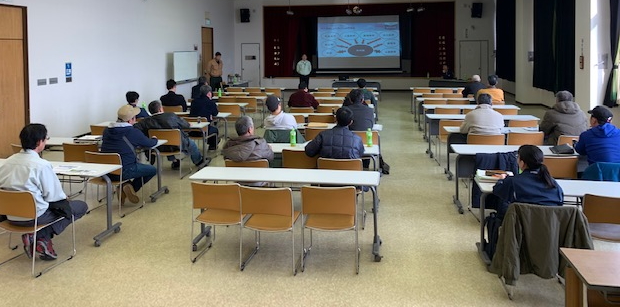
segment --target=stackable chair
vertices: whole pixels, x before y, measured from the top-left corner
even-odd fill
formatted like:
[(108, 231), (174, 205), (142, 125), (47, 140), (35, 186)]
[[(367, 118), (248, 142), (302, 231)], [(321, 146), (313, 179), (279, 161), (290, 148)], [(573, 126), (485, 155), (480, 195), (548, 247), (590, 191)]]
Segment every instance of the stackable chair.
[[(192, 169), (191, 165), (191, 159), (188, 159), (189, 155), (185, 155), (182, 151), (182, 145), (183, 141), (182, 138), (181, 133), (184, 133), (179, 129), (149, 129), (149, 137), (155, 137), (160, 140), (167, 140), (166, 146), (174, 146), (178, 148), (177, 150), (173, 151), (160, 151), (160, 156), (179, 156), (180, 162), (179, 169), (179, 173), (180, 179), (183, 179), (187, 174), (191, 173)], [(189, 168), (187, 172), (183, 173), (182, 161), (186, 159), (190, 161), (188, 164)]]

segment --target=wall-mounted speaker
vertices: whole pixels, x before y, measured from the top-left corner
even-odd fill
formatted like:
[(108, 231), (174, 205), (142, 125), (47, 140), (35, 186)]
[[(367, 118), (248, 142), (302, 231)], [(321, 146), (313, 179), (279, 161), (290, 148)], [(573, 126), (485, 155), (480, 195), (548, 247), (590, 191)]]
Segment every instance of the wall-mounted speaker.
[(242, 23), (246, 23), (250, 22), (250, 10), (246, 8), (242, 8), (241, 10), (240, 8), (240, 20)]
[(482, 18), (483, 4), (484, 3), (474, 2), (471, 7), (471, 17), (474, 18)]

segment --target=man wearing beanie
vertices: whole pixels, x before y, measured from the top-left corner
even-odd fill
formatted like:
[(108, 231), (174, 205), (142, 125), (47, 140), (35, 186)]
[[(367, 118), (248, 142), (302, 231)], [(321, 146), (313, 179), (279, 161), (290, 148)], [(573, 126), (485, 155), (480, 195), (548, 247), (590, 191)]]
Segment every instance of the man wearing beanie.
[(575, 151), (582, 155), (587, 155), (587, 159), (589, 164), (600, 162), (605, 162), (620, 163), (620, 130), (611, 124), (613, 116), (612, 112), (607, 108), (603, 106), (598, 106), (587, 112), (591, 114), (590, 123), (591, 128), (580, 134), (579, 140), (574, 146)]
[(266, 106), (271, 114), (264, 119), (264, 127), (267, 129), (273, 129), (288, 130), (297, 128), (297, 123), (294, 117), (290, 114), (285, 113), (282, 109), (281, 103), (278, 97), (273, 95), (269, 95), (266, 100)]

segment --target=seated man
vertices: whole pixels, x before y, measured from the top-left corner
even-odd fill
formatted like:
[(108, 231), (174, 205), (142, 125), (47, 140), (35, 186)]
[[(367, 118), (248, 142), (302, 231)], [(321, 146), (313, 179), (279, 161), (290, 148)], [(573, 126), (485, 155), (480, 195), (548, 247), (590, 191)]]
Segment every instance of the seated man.
[[(139, 95), (137, 92), (133, 91), (128, 91), (126, 94), (126, 99), (129, 105), (133, 106), (134, 107), (138, 107), (137, 104), (139, 99)], [(138, 118), (144, 118), (149, 116), (148, 112), (143, 108), (140, 107), (140, 113), (135, 117)]]
[(577, 136), (588, 129), (589, 124), (585, 113), (582, 111), (577, 103), (573, 101), (573, 95), (567, 91), (559, 91), (556, 95), (556, 102), (552, 108), (552, 109), (546, 111), (542, 121), (539, 126), (541, 132), (543, 130), (546, 140), (546, 144), (551, 145), (556, 145), (558, 141), (559, 136), (564, 135), (570, 135)]
[(311, 142), (306, 145), (305, 152), (307, 156), (312, 157), (319, 155), (318, 157), (340, 159), (356, 159), (361, 158), (364, 152), (364, 146), (361, 138), (356, 134), (349, 130), (349, 126), (353, 121), (353, 114), (348, 107), (341, 107), (336, 113), (337, 124), (334, 128), (320, 132)]
[(448, 65), (443, 65), (442, 68), (442, 78), (445, 79), (456, 79), (454, 75), (454, 72), (450, 70)]
[[(204, 161), (201, 153), (194, 141), (190, 139), (187, 133), (181, 129), (188, 129), (191, 125), (186, 121), (173, 113), (165, 113), (161, 104), (159, 101), (152, 101), (149, 105), (149, 111), (152, 115), (152, 116), (143, 120), (139, 123), (135, 124), (135, 128), (139, 129), (144, 135), (149, 136), (149, 129), (179, 129), (181, 130), (182, 144), (181, 150), (190, 156), (192, 161), (196, 166), (201, 167), (203, 163), (208, 164), (211, 159), (207, 157)], [(168, 156), (169, 161), (172, 161), (172, 169), (178, 169), (180, 166), (180, 161), (173, 156)]]
[(460, 132), (465, 134), (470, 133), (475, 134), (490, 135), (501, 134), (504, 126), (504, 120), (502, 114), (492, 109), (491, 95), (486, 94), (480, 94), (477, 99), (478, 105), (474, 110), (466, 114), (464, 121), (460, 127)]
[(168, 93), (160, 97), (161, 104), (164, 106), (182, 106), (183, 113), (187, 111), (187, 104), (185, 99), (182, 95), (176, 94), (176, 82), (171, 79), (166, 82), (166, 86), (168, 90)]
[(312, 94), (308, 93), (308, 89), (307, 84), (302, 82), (298, 86), (298, 90), (289, 97), (288, 106), (291, 107), (312, 107), (315, 109), (318, 107), (319, 103)]
[(278, 97), (273, 95), (269, 95), (266, 100), (265, 104), (267, 108), (271, 114), (264, 119), (264, 125), (265, 129), (277, 129), (286, 130), (297, 129), (297, 123), (293, 115), (285, 113), (282, 109), (281, 103)]
[(498, 77), (495, 75), (489, 75), (488, 77), (488, 81), (489, 87), (478, 90), (477, 95), (485, 94), (489, 94), (492, 98), (492, 102), (496, 103), (503, 102), (505, 101), (504, 97), (504, 93), (502, 89), (497, 88), (496, 85), (498, 81)]
[(370, 100), (370, 101), (376, 109), (377, 107), (377, 101), (373, 92), (365, 88), (366, 86), (366, 80), (362, 78), (361, 78), (356, 82), (363, 95), (363, 101)]
[(205, 85), (209, 85), (207, 83), (207, 79), (205, 76), (201, 76), (198, 78), (197, 85), (193, 86), (191, 90), (191, 98), (194, 100), (199, 98), (200, 96), (200, 88)]
[(259, 136), (254, 135), (254, 127), (253, 120), (247, 116), (241, 116), (235, 123), (235, 127), (238, 137), (228, 140), (224, 145), (222, 153), (225, 159), (229, 159), (236, 162), (259, 160), (260, 159), (265, 159), (272, 161), (274, 157), (274, 154), (271, 148), (265, 140)]
[(587, 112), (591, 114), (590, 123), (591, 128), (580, 134), (579, 140), (574, 146), (575, 151), (582, 155), (587, 155), (588, 164), (592, 164), (598, 162), (605, 162), (620, 163), (620, 130), (611, 124), (613, 116), (612, 112), (604, 106), (598, 106)]
[[(138, 162), (135, 147), (149, 148), (154, 146), (158, 143), (156, 139), (147, 137), (137, 129), (132, 126), (137, 122), (135, 116), (141, 111), (137, 108), (127, 105), (120, 107), (117, 113), (117, 122), (111, 124), (104, 131), (101, 148), (101, 152), (106, 153), (118, 153), (122, 161), (122, 176), (123, 180), (132, 179), (130, 183), (123, 186), (121, 194), (121, 202), (122, 204), (127, 196), (132, 203), (139, 203), (139, 198), (136, 193), (146, 183), (155, 176), (157, 171), (155, 167), (151, 165), (142, 164)], [(120, 180), (119, 176), (110, 174), (109, 176), (111, 180)]]
[(464, 98), (471, 94), (475, 97), (477, 96), (477, 92), (481, 89), (487, 88), (486, 87), (481, 81), (481, 79), (479, 75), (473, 75), (471, 78), (471, 82), (470, 82), (466, 85), (465, 86), (463, 92), (462, 90), (462, 94)]
[[(40, 124), (29, 124), (20, 131), (22, 151), (9, 157), (0, 168), (0, 190), (28, 191), (33, 194), (36, 206), (37, 221), (39, 225), (50, 223), (64, 216), (55, 210), (58, 204), (68, 202), (72, 214), (75, 220), (80, 219), (88, 210), (87, 204), (79, 200), (68, 200), (50, 162), (41, 158), (40, 154), (44, 149), (48, 139), (46, 126)], [(34, 250), (42, 260), (53, 260), (57, 258), (57, 254), (53, 248), (52, 239), (54, 235), (58, 235), (72, 222), (70, 216), (37, 232), (37, 242), (34, 242), (33, 233), (21, 235), (27, 257), (32, 259)], [(8, 216), (9, 223), (16, 226), (29, 227), (34, 225), (34, 220), (27, 220), (23, 218), (14, 216)]]
[(355, 89), (350, 92), (348, 96), (350, 100), (350, 104), (346, 107), (352, 112), (352, 122), (349, 127), (350, 130), (355, 131), (367, 131), (368, 128), (372, 128), (374, 124), (374, 110), (372, 109), (364, 103), (364, 98), (362, 89)]
[[(193, 101), (189, 116), (192, 117), (205, 117), (209, 122), (213, 123), (213, 121), (219, 112), (216, 103), (212, 99), (212, 88), (208, 85), (204, 85), (200, 87), (198, 96)], [(208, 135), (215, 134), (215, 136), (208, 138), (209, 150), (213, 150), (217, 149), (218, 139), (217, 135), (219, 131), (212, 123), (208, 128)], [(202, 136), (202, 133), (197, 131), (191, 131), (190, 136)]]

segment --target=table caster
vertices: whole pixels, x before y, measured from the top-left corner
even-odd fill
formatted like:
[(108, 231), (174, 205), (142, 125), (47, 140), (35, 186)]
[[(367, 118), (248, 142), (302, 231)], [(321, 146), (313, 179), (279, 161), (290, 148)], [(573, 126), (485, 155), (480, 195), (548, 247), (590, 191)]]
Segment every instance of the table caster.
[(169, 192), (170, 192), (168, 188), (166, 188), (164, 192), (165, 194), (169, 194)]
[(101, 246), (101, 242), (98, 240), (97, 239), (94, 243), (95, 248), (96, 247), (100, 247)]
[(382, 256), (378, 255), (374, 255), (374, 262), (381, 262)]
[[(194, 251), (194, 252), (198, 250), (197, 246), (198, 245), (194, 244), (192, 246), (192, 251)], [(194, 259), (193, 263), (195, 261)]]
[(120, 227), (118, 227), (114, 229), (114, 233), (119, 233), (121, 231)]

